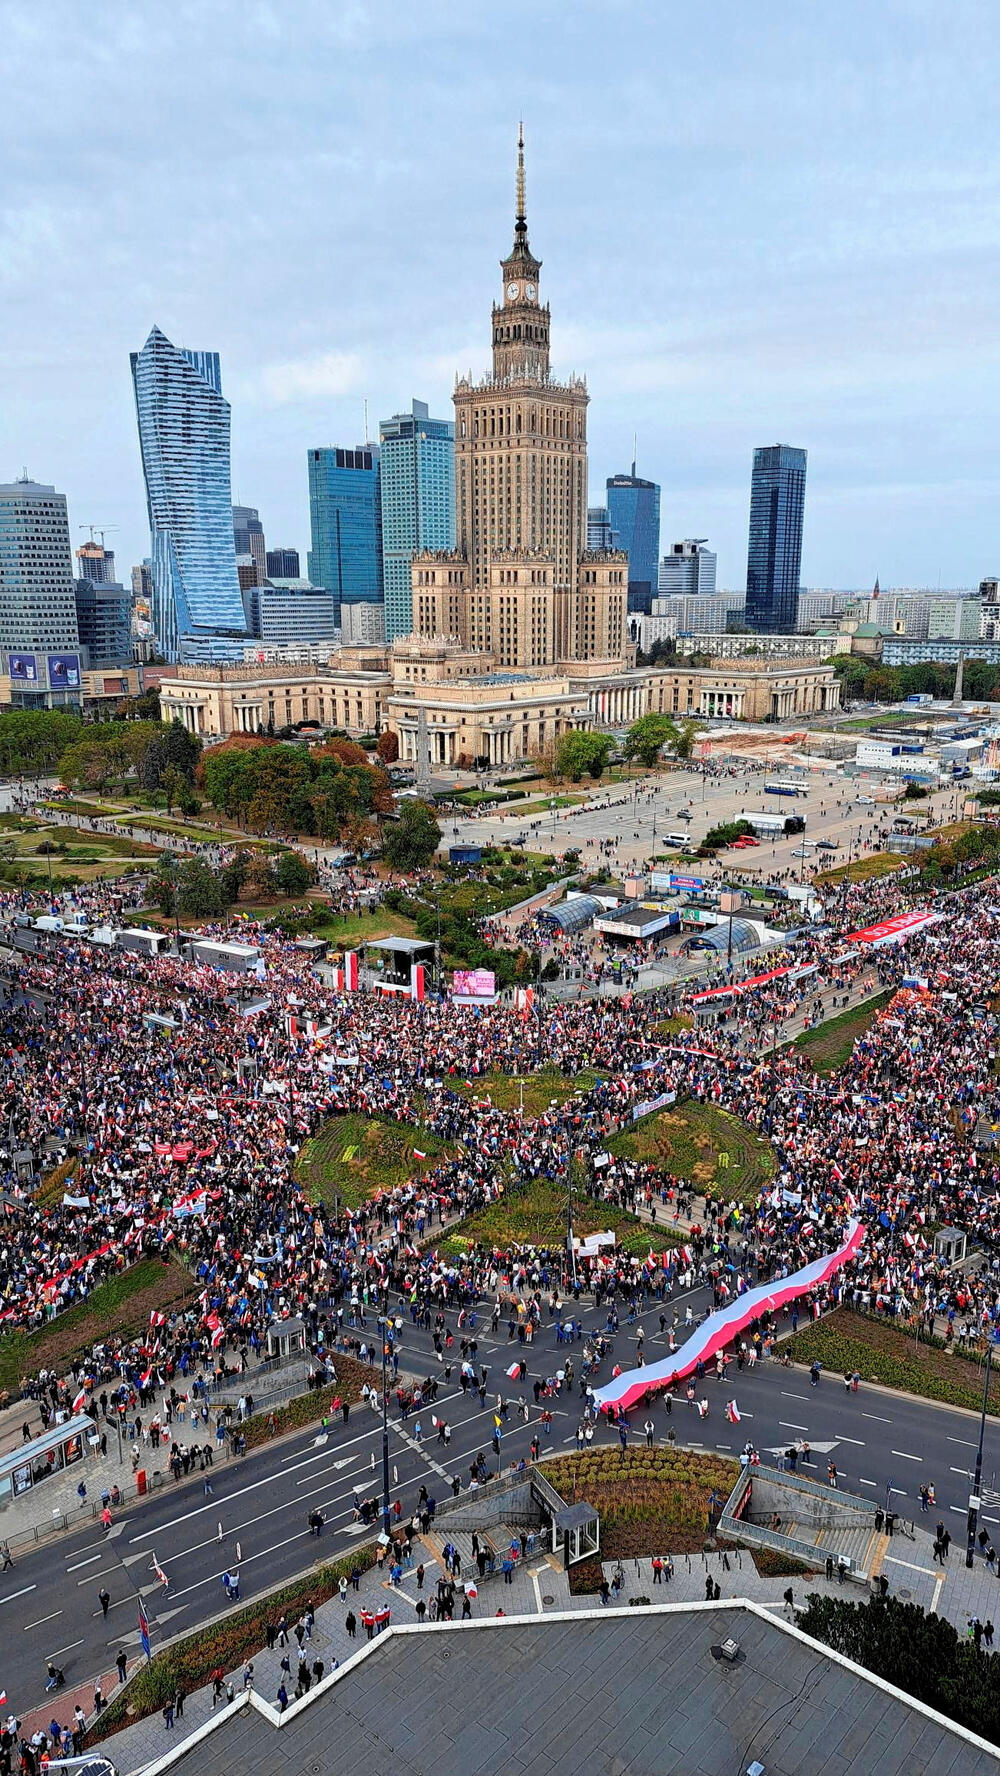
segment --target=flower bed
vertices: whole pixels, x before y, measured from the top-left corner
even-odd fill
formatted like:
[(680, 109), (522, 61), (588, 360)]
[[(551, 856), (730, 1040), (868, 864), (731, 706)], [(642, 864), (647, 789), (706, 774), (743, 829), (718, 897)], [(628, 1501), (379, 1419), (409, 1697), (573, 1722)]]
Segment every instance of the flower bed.
[(355, 1208), (380, 1189), (390, 1191), (426, 1170), (424, 1162), (416, 1157), (415, 1148), (425, 1154), (429, 1163), (454, 1151), (429, 1130), (406, 1124), (351, 1114), (331, 1118), (305, 1146), (296, 1167), (298, 1179), (312, 1199)]
[(337, 1592), (341, 1576), (349, 1578), (352, 1570), (367, 1571), (375, 1561), (374, 1544), (358, 1547), (341, 1560), (317, 1565), (313, 1572), (278, 1589), (181, 1641), (159, 1654), (137, 1674), (125, 1692), (102, 1712), (88, 1733), (88, 1746), (115, 1734), (134, 1721), (160, 1710), (180, 1690), (187, 1695), (205, 1685), (216, 1667), (230, 1674), (263, 1649), (268, 1622), (276, 1622), (283, 1612), (291, 1622), (299, 1617), (310, 1600), (316, 1608)]
[(720, 1502), (729, 1497), (739, 1472), (737, 1463), (716, 1455), (679, 1448), (629, 1448), (622, 1463), (618, 1447), (586, 1450), (546, 1461), (541, 1472), (568, 1502), (586, 1500), (600, 1515), (602, 1556), (607, 1559), (700, 1551), (709, 1532), (709, 1502), (713, 1489)]
[[(828, 1316), (804, 1327), (790, 1340), (787, 1349), (794, 1360), (809, 1365), (815, 1358), (835, 1377), (856, 1372), (865, 1380), (948, 1404), (980, 1410), (982, 1402), (982, 1378), (978, 1359), (944, 1347), (938, 1340), (917, 1342), (900, 1327), (840, 1308)], [(1000, 1417), (1000, 1375), (994, 1367), (988, 1404), (989, 1413)]]
[[(272, 1438), (315, 1423), (325, 1415), (330, 1416), (331, 1401), (337, 1396), (352, 1406), (360, 1400), (362, 1384), (372, 1384), (376, 1374), (372, 1368), (347, 1355), (335, 1353), (333, 1359), (337, 1378), (336, 1385), (328, 1384), (293, 1398), (284, 1405), (270, 1410), (262, 1406), (244, 1426), (244, 1434), (248, 1448), (256, 1447)], [(340, 1414), (333, 1415), (340, 1422)]]
[[(514, 1244), (564, 1251), (566, 1243), (566, 1191), (541, 1178), (519, 1183), (508, 1183), (503, 1196), (461, 1223), (443, 1239), (434, 1242), (440, 1253), (455, 1257), (463, 1256), (473, 1244), (508, 1249)], [(614, 1230), (620, 1248), (632, 1255), (645, 1256), (654, 1245), (658, 1251), (681, 1240), (678, 1233), (643, 1223), (638, 1218), (607, 1204), (595, 1202), (580, 1192), (574, 1192), (573, 1231), (580, 1238), (597, 1231)]]
[(698, 1191), (710, 1190), (717, 1200), (753, 1203), (776, 1171), (772, 1145), (737, 1118), (709, 1105), (690, 1100), (644, 1118), (617, 1135), (608, 1144), (612, 1152), (661, 1167), (665, 1172), (690, 1182)]

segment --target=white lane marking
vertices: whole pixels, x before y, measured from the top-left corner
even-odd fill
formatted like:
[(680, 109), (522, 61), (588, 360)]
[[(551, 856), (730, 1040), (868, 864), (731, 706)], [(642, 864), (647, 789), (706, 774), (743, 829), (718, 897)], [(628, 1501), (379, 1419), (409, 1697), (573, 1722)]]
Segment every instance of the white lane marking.
[(976, 1443), (971, 1441), (952, 1437), (948, 1437), (947, 1441), (954, 1443), (970, 1448), (979, 1448)]
[(99, 1569), (98, 1573), (94, 1574), (89, 1574), (82, 1580), (76, 1582), (78, 1588), (83, 1585), (91, 1583), (94, 1578), (103, 1579), (107, 1574), (110, 1569)]
[(877, 1486), (876, 1481), (861, 1478), (859, 1482), (860, 1484), (873, 1487)]
[(907, 1496), (905, 1489), (902, 1489), (890, 1486), (889, 1491), (900, 1496)]
[(60, 1610), (46, 1617), (24, 1626), (24, 1631), (26, 1632), (36, 1627), (44, 1624), (58, 1617), (63, 1612)]
[(951, 1467), (949, 1471), (955, 1474), (957, 1474), (965, 1478), (970, 1478), (968, 1469), (959, 1469), (955, 1467)]
[(932, 1577), (937, 1576), (933, 1569), (926, 1569), (911, 1562), (904, 1560), (892, 1555), (885, 1554), (885, 1561)]
[(809, 1397), (798, 1395), (799, 1394), (781, 1390), (782, 1397), (792, 1398), (802, 1401), (807, 1401)]
[(49, 1658), (53, 1660), (65, 1653), (85, 1643), (82, 1638), (76, 1642), (71, 1643), (67, 1646), (56, 1650), (49, 1654)]
[(862, 1416), (868, 1419), (872, 1419), (884, 1423), (892, 1423), (893, 1421), (880, 1415), (871, 1414), (862, 1412)]
[(0, 1604), (12, 1601), (37, 1589), (37, 1584), (32, 1584), (27, 1587), (23, 1588), (0, 1599)]
[(904, 1452), (893, 1449), (890, 1453), (902, 1459), (906, 1459), (917, 1462), (922, 1462), (923, 1458), (918, 1455), (914, 1455), (908, 1452)]
[(854, 1444), (860, 1447), (866, 1447), (864, 1441), (841, 1435), (839, 1440)]
[(85, 1560), (77, 1562), (66, 1569), (67, 1575), (82, 1568), (102, 1559), (102, 1554), (95, 1554), (90, 1556)]
[(779, 1428), (792, 1428), (801, 1431), (807, 1431), (808, 1427), (786, 1421), (779, 1421)]
[(952, 1505), (948, 1508), (964, 1516), (966, 1515), (966, 1508)]

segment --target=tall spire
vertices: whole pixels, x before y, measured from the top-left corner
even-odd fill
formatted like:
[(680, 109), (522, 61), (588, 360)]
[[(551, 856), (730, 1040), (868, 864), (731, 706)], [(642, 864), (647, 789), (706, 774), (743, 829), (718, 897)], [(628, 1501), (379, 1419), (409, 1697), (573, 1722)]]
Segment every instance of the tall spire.
[(515, 236), (520, 239), (526, 239), (527, 233), (525, 185), (523, 122), (519, 122), (516, 192)]

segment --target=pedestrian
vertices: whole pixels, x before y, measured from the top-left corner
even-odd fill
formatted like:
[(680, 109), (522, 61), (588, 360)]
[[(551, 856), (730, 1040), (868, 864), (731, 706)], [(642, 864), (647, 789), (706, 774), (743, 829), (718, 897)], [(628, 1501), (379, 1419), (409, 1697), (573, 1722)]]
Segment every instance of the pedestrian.
[(104, 1619), (106, 1619), (108, 1614), (110, 1603), (110, 1594), (106, 1588), (102, 1587), (99, 1591), (98, 1596)]
[(174, 1725), (174, 1705), (172, 1699), (165, 1704), (162, 1712), (166, 1730), (172, 1730)]
[(345, 1617), (344, 1625), (348, 1638), (352, 1639), (356, 1638), (357, 1626), (357, 1618), (351, 1609)]
[(123, 1649), (120, 1649), (116, 1657), (116, 1664), (118, 1675), (118, 1681), (120, 1685), (124, 1684), (126, 1680), (127, 1670), (127, 1658)]

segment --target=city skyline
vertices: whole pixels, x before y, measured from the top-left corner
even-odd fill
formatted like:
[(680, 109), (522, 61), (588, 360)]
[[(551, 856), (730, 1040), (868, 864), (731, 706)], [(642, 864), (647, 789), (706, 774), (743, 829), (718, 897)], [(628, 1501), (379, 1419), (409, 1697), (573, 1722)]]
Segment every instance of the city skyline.
[[(636, 3), (615, 8), (615, 68), (592, 54), (607, 15), (585, 0), (570, 22), (516, 1), (500, 20), (433, 3), (418, 21), (373, 16), (362, 6), (259, 8), (259, 32), (239, 33), (235, 8), (215, 3), (193, 15), (182, 46), (147, 5), (87, 29), (68, 11), (39, 20), (9, 10), (10, 99), (0, 132), (11, 174), (0, 277), (8, 314), (0, 475), (29, 473), (66, 491), (73, 523), (114, 523), (120, 560), (143, 559), (143, 492), (130, 411), (127, 353), (154, 319), (179, 343), (207, 341), (222, 355), (233, 413), (233, 498), (259, 508), (266, 532), (306, 551), (309, 512), (303, 453), (321, 442), (361, 438), (365, 397), (371, 416), (403, 410), (417, 390), (435, 413), (447, 412), (454, 375), (485, 368), (478, 316), (491, 293), (497, 226), (510, 207), (504, 172), (519, 111), (531, 141), (534, 225), (545, 244), (557, 374), (585, 366), (594, 408), (588, 500), (629, 463), (637, 430), (639, 471), (661, 485), (663, 539), (706, 533), (719, 551), (721, 584), (743, 583), (752, 450), (768, 438), (796, 439), (811, 455), (803, 581), (808, 585), (971, 585), (995, 569), (990, 372), (996, 353), (996, 177), (972, 119), (987, 108), (998, 56), (976, 8), (960, 4), (946, 25), (915, 1), (760, 28), (729, 3), (706, 24)], [(104, 269), (82, 300), (67, 267), (87, 227), (100, 230)], [(414, 134), (413, 56), (419, 56), (447, 125)], [(595, 212), (608, 216), (614, 252), (597, 246)], [(248, 219), (255, 237), (283, 249), (246, 258)], [(527, 72), (521, 50), (528, 17), (539, 23)], [(671, 76), (669, 118), (651, 101)], [(375, 104), (380, 117), (377, 152), (367, 132)], [(89, 102), (98, 73), (103, 105)]]

